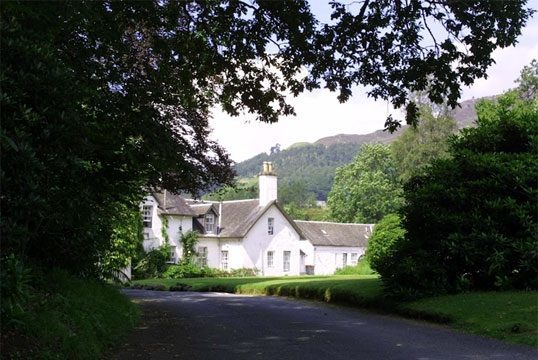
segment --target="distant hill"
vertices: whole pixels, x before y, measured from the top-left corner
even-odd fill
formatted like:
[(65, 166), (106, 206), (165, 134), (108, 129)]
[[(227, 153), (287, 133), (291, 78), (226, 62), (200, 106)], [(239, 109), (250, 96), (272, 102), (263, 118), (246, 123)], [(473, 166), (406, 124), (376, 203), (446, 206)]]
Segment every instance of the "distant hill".
[[(313, 143), (302, 142), (296, 143), (285, 149), (272, 154), (262, 153), (237, 164), (235, 168), (239, 177), (245, 178), (254, 176), (260, 172), (263, 161), (272, 161), (278, 174), (280, 183), (303, 182), (309, 191), (315, 194), (318, 200), (325, 200), (332, 186), (335, 168), (351, 162), (362, 145), (373, 143), (383, 143), (387, 144), (393, 141), (402, 134), (405, 125), (398, 132), (391, 133), (380, 130), (367, 134), (340, 134), (322, 138)], [(456, 121), (459, 129), (472, 126), (476, 119), (475, 104), (480, 99), (473, 99), (462, 102), (460, 107), (453, 110), (452, 115)]]

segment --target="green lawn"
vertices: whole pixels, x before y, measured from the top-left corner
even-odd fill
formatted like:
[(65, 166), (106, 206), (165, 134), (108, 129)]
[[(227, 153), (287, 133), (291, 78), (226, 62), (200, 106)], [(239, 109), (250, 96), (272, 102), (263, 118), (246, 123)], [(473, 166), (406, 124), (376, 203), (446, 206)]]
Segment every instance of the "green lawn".
[(261, 277), (241, 278), (202, 278), (174, 280), (170, 279), (152, 279), (135, 281), (133, 286), (155, 286), (163, 291), (178, 284), (189, 285), (192, 291), (215, 291), (244, 294), (276, 295), (318, 300), (333, 303), (339, 303), (443, 323), (457, 329), (472, 333), (486, 335), (509, 342), (538, 346), (538, 291), (524, 292), (482, 292), (440, 296), (409, 302), (397, 302), (387, 298), (383, 295), (381, 282), (376, 275), (349, 275), (347, 276), (316, 276), (265, 278)]

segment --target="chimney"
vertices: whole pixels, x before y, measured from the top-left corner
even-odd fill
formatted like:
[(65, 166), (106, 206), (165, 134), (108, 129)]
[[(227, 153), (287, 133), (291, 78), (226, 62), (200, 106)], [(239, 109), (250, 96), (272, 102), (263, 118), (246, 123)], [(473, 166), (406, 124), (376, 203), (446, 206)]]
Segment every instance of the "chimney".
[(259, 206), (263, 207), (272, 201), (277, 199), (277, 177), (274, 171), (272, 162), (263, 162), (263, 167), (262, 171), (259, 176)]

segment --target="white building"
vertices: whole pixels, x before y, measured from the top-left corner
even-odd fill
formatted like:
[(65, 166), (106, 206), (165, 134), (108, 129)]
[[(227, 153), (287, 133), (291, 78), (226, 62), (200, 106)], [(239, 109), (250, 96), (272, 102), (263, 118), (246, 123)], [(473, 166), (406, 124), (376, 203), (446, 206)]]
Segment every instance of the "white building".
[(338, 269), (343, 267), (356, 265), (358, 261), (365, 255), (368, 239), (373, 229), (373, 225), (369, 224), (355, 224), (309, 221), (302, 221), (296, 220), (295, 222), (301, 230), (304, 235), (312, 245), (314, 257), (313, 262), (315, 275), (331, 275)]
[(264, 162), (263, 170), (259, 177), (259, 199), (215, 202), (187, 200), (168, 192), (156, 193), (147, 196), (141, 206), (145, 227), (144, 233), (145, 237), (144, 248), (148, 250), (164, 244), (163, 228), (168, 236), (168, 240), (171, 247), (171, 260), (175, 262), (181, 257), (181, 234), (192, 229), (200, 234), (197, 249), (199, 264), (224, 270), (243, 268), (256, 269), (262, 276), (273, 276), (311, 274), (330, 275), (339, 267), (355, 264), (365, 251), (368, 237), (371, 232), (372, 225), (328, 223), (323, 222), (293, 221), (279, 204), (277, 200), (277, 177), (270, 162)]

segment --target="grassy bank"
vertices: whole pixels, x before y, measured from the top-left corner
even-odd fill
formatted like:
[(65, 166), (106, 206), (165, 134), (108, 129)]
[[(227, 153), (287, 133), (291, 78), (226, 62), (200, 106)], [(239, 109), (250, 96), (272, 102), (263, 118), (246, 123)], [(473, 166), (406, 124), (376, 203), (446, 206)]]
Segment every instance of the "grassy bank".
[(383, 294), (380, 280), (375, 275), (347, 276), (314, 277), (252, 278), (207, 278), (174, 280), (168, 279), (153, 279), (136, 281), (134, 286), (144, 286), (158, 290), (217, 291), (242, 294), (277, 295), (319, 300), (331, 303), (339, 303), (443, 323), (466, 332), (494, 337), (508, 342), (538, 346), (538, 292), (495, 292), (469, 293), (434, 297), (410, 302), (399, 302), (386, 298)]
[(138, 309), (115, 288), (100, 282), (75, 278), (62, 271), (53, 271), (34, 280), (29, 292), (29, 297), (15, 317), (8, 324), (2, 323), (2, 359), (99, 359), (105, 349), (116, 344), (135, 324), (138, 317)]

